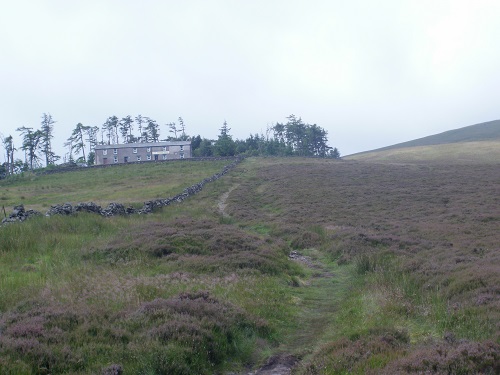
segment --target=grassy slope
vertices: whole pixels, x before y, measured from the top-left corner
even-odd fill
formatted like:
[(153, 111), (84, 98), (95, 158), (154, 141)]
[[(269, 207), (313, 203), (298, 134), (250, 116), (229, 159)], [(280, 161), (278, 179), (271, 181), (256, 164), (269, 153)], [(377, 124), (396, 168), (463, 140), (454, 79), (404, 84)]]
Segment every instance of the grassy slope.
[(72, 172), (49, 175), (39, 175), (26, 174), (13, 180), (0, 180), (0, 204), (7, 208), (22, 203), (29, 209), (45, 211), (53, 204), (61, 204), (67, 202), (74, 203), (93, 201), (104, 206), (113, 201), (127, 204), (142, 203), (147, 200), (172, 196), (180, 192), (185, 188), (221, 170), (229, 162), (221, 161), (202, 163), (187, 161), (183, 162), (133, 164), (125, 166), (115, 166), (107, 168), (83, 169)]
[(368, 153), (395, 149), (419, 147), (424, 146), (442, 145), (447, 144), (473, 142), (492, 141), (496, 141), (500, 140), (500, 120), (495, 120), (448, 131), (441, 133), (393, 145), (370, 151)]
[[(498, 165), (380, 164), (303, 159), (249, 159), (228, 175), (207, 187), (194, 198), (150, 216), (106, 219), (86, 214), (68, 218), (41, 218), (0, 229), (0, 351), (0, 372), (25, 373), (62, 372), (95, 373), (118, 362), (129, 373), (209, 373), (226, 368), (256, 364), (275, 352), (290, 352), (303, 359), (297, 373), (314, 373), (426, 371), (427, 362), (436, 368), (485, 370), (498, 360), (498, 348), (484, 340), (499, 340), (498, 289), (498, 224), (500, 218)], [(310, 257), (312, 268), (288, 261), (287, 255), (292, 248)], [(230, 190), (226, 208), (229, 218), (220, 215), (218, 202)], [(126, 165), (116, 177), (126, 186), (131, 178)], [(193, 173), (207, 177), (207, 165), (193, 163)], [(132, 199), (136, 203), (152, 197), (147, 187)], [(169, 177), (183, 186), (191, 184), (185, 174)], [(152, 169), (144, 178), (152, 181), (164, 174)], [(59, 176), (47, 176), (44, 186), (56, 186)], [(464, 360), (463, 351), (480, 352), (479, 358)], [(103, 191), (106, 178), (91, 188), (95, 192)], [(39, 185), (25, 180), (32, 190)], [(434, 353), (444, 353), (449, 363)], [(29, 189), (20, 182), (16, 189)], [(86, 191), (85, 185), (71, 188)]]
[(374, 150), (351, 155), (344, 158), (346, 160), (354, 160), (376, 162), (391, 162), (395, 163), (420, 162), (435, 163), (433, 162), (472, 163), (497, 163), (500, 158), (500, 120), (496, 120), (449, 131), (434, 135), (398, 144)]
[(469, 126), (444, 132), (439, 134), (429, 136), (385, 148), (385, 149), (392, 148), (423, 146), (437, 145), (442, 144), (454, 143), (473, 142), (495, 140), (500, 139), (500, 120), (492, 121)]
[(380, 150), (348, 156), (344, 160), (353, 160), (371, 162), (394, 163), (411, 163), (416, 162), (435, 163), (496, 164), (500, 159), (500, 141), (486, 141), (445, 144), (430, 146), (420, 146), (399, 148)]

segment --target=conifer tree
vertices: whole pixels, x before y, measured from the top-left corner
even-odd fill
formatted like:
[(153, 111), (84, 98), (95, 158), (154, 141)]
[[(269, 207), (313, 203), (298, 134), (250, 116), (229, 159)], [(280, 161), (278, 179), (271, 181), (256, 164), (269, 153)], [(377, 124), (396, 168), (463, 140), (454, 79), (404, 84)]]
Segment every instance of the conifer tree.
[(52, 143), (51, 141), (53, 137), (53, 125), (55, 122), (50, 114), (44, 113), (43, 112), (40, 133), (40, 140), (41, 152), (45, 157), (46, 167), (52, 164), (59, 159), (52, 150)]

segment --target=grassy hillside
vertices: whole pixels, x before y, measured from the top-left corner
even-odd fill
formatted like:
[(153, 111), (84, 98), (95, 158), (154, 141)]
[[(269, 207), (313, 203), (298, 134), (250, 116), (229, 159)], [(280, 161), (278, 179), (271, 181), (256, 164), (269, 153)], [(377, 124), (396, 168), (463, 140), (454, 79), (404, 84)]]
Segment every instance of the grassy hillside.
[(346, 160), (353, 160), (369, 162), (375, 162), (410, 163), (418, 162), (433, 163), (451, 163), (455, 164), (459, 163), (466, 164), (495, 164), (499, 162), (500, 158), (500, 140), (495, 141), (487, 141), (445, 144), (430, 146), (407, 147), (381, 150), (353, 155), (343, 158)]
[(488, 122), (465, 127), (394, 145), (347, 156), (343, 159), (350, 160), (370, 161), (377, 162), (402, 162), (475, 163), (496, 163), (500, 157), (500, 120)]
[[(494, 373), (500, 371), (500, 270), (498, 225), (500, 217), (498, 164), (387, 164), (311, 159), (251, 158), (189, 200), (165, 208), (152, 215), (105, 218), (89, 214), (66, 217), (37, 218), (0, 228), (0, 373), (107, 373), (174, 374), (248, 372), (269, 361), (268, 366), (280, 361), (298, 374), (370, 373)], [(169, 177), (183, 186), (191, 185), (191, 175), (173, 172)], [(145, 186), (131, 201), (140, 203), (155, 194)], [(109, 191), (108, 180), (95, 178), (94, 191)], [(87, 186), (72, 185), (67, 194), (85, 194)], [(28, 179), (17, 183), (15, 189), (37, 189)], [(209, 170), (209, 165), (190, 164), (194, 174)], [(47, 176), (44, 185), (55, 186), (60, 175)], [(146, 178), (164, 178), (164, 171), (151, 170)]]
[(87, 202), (92, 201), (104, 206), (111, 202), (118, 202), (132, 205), (136, 204), (141, 205), (144, 201), (157, 198), (165, 198), (181, 192), (184, 188), (200, 181), (204, 178), (220, 171), (229, 162), (226, 160), (216, 161), (194, 162), (189, 161), (162, 163), (148, 163), (112, 166), (108, 168), (85, 168), (70, 172), (50, 175), (36, 175), (28, 173), (18, 176), (14, 179), (0, 180), (0, 204), (7, 208), (19, 204), (24, 204), (27, 209), (34, 209), (44, 212), (54, 204)]
[(398, 144), (377, 149), (369, 152), (380, 151), (395, 149), (414, 147), (450, 144), (455, 143), (474, 142), (500, 140), (500, 120), (495, 120), (448, 131), (441, 133)]

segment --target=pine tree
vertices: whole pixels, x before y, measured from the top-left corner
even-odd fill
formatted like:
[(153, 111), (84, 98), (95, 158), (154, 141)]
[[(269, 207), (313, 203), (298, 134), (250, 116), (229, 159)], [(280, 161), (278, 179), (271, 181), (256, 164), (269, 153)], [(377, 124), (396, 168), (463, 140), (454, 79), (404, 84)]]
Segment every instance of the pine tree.
[(72, 156), (72, 150), (78, 153), (81, 151), (83, 154), (83, 158), (84, 162), (87, 162), (85, 151), (85, 141), (84, 136), (88, 131), (90, 127), (82, 125), (81, 123), (78, 123), (73, 131), (71, 136), (68, 139), (65, 145), (70, 146), (70, 156)]
[(236, 145), (232, 138), (233, 137), (229, 134), (230, 128), (225, 120), (220, 130), (220, 134), (217, 141), (214, 146), (215, 155), (220, 156), (234, 156), (236, 149)]
[(53, 137), (53, 125), (55, 122), (50, 114), (44, 113), (42, 116), (41, 128), (40, 132), (41, 136), (40, 142), (41, 148), (41, 152), (45, 155), (46, 167), (52, 164), (60, 158), (52, 152), (51, 140)]
[(14, 146), (13, 137), (10, 135), (4, 138), (4, 137), (0, 135), (0, 137), (2, 140), (5, 149), (6, 155), (6, 161), (5, 165), (6, 169), (5, 173), (8, 175), (13, 175), (14, 173), (14, 151), (16, 150)]
[(134, 139), (132, 133), (133, 127), (132, 123), (133, 124), (134, 120), (132, 119), (130, 115), (127, 116), (121, 119), (119, 124), (120, 126), (120, 132), (122, 136), (124, 143), (132, 143)]
[(33, 128), (21, 127), (15, 130), (20, 132), (23, 138), (21, 149), (25, 152), (25, 162), (29, 165), (29, 169), (33, 170), (35, 166), (37, 166), (39, 160), (38, 153), (41, 149), (43, 135), (41, 130), (34, 131)]
[(177, 135), (178, 130), (175, 122), (172, 122), (167, 124), (170, 133), (173, 133), (174, 136), (173, 137), (169, 137), (170, 140), (176, 141), (178, 140)]
[(142, 124), (145, 122), (143, 117), (140, 114), (135, 117), (135, 122), (136, 122), (138, 126), (139, 136), (139, 141), (142, 142), (143, 142), (142, 136), (143, 134), (142, 128)]
[(181, 141), (187, 141), (189, 138), (186, 133), (185, 131), (186, 127), (184, 121), (182, 117), (180, 117), (178, 118), (181, 135), (180, 138)]
[(145, 118), (147, 123), (146, 130), (147, 136), (146, 134), (147, 140), (148, 140), (152, 141), (150, 142), (158, 142), (159, 140), (159, 126), (156, 122), (156, 121), (148, 117)]

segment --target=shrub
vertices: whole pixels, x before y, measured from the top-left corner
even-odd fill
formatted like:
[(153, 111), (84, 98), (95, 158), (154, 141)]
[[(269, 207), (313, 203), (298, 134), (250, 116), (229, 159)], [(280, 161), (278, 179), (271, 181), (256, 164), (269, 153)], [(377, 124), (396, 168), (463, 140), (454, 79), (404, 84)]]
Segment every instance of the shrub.
[(386, 368), (386, 372), (391, 373), (403, 372), (412, 373), (462, 374), (496, 374), (500, 373), (500, 346), (492, 341), (476, 342), (471, 342), (466, 340), (456, 343), (439, 343), (425, 346), (413, 351), (407, 356), (396, 361)]
[(382, 368), (396, 355), (401, 355), (408, 346), (409, 342), (409, 338), (406, 332), (397, 330), (390, 328), (367, 332), (365, 335), (354, 335), (351, 339), (343, 338), (325, 345), (310, 358), (302, 367), (301, 372), (307, 374), (332, 373), (349, 373), (353, 372), (357, 373), (366, 372), (371, 369), (376, 368)]
[[(118, 374), (155, 368), (156, 373), (212, 373), (213, 369), (220, 368), (231, 357), (243, 361), (250, 356), (256, 337), (267, 335), (267, 323), (261, 319), (251, 316), (238, 307), (228, 302), (223, 302), (204, 291), (185, 293), (166, 299), (159, 298), (142, 304), (134, 311), (122, 311), (115, 314), (110, 314), (95, 308), (91, 312), (60, 305), (34, 302), (20, 305), (17, 309), (3, 315), (0, 320), (0, 368), (13, 369), (16, 363), (25, 363), (32, 373), (68, 373), (101, 371), (105, 374)], [(102, 363), (120, 361), (120, 365), (116, 364), (103, 368)], [(131, 358), (142, 358), (140, 363), (131, 363)]]
[(105, 247), (93, 251), (90, 256), (96, 259), (103, 259), (113, 263), (121, 261), (130, 261), (144, 254), (153, 258), (162, 258), (164, 261), (174, 263), (189, 271), (205, 273), (250, 269), (267, 274), (278, 274), (284, 272), (291, 272), (291, 266), (286, 257), (288, 248), (284, 242), (278, 239), (273, 239), (265, 241), (258, 236), (245, 231), (232, 225), (221, 224), (214, 220), (197, 220), (178, 218), (167, 227), (162, 223), (149, 223), (137, 226), (125, 233), (121, 233)]
[[(142, 304), (139, 308), (130, 318), (127, 324), (146, 338), (156, 340), (163, 345), (169, 345), (186, 358), (182, 365), (192, 373), (207, 373), (209, 369), (219, 366), (230, 357), (244, 357), (249, 354), (244, 351), (247, 346), (243, 342), (253, 341), (258, 332), (262, 332), (262, 322), (251, 317), (232, 304), (222, 302), (212, 296), (207, 292), (202, 291), (194, 293), (183, 293), (175, 297), (167, 299), (158, 299)], [(156, 367), (160, 366), (162, 373), (179, 372), (179, 364), (168, 356), (161, 361), (156, 363)]]

